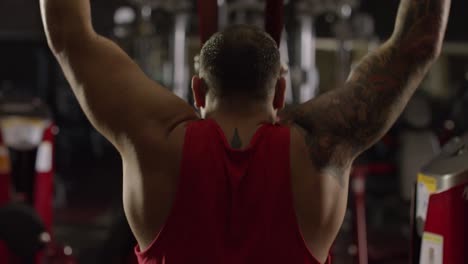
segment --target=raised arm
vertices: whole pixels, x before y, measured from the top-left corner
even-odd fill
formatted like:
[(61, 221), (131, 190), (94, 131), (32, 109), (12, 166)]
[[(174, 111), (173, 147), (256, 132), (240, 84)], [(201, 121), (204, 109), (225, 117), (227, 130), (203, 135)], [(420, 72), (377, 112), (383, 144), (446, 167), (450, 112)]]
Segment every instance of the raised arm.
[(161, 86), (147, 78), (137, 65), (113, 42), (97, 34), (92, 27), (89, 0), (40, 0), (41, 12), (49, 45), (60, 64), (83, 110), (94, 126), (119, 149), (127, 140), (138, 140), (147, 136), (163, 138), (178, 124), (187, 119), (196, 118), (196, 114), (189, 105)]
[(395, 29), (391, 38), (377, 50), (363, 59), (354, 70), (343, 88), (334, 90), (314, 100), (310, 101), (282, 114), (282, 119), (294, 123), (302, 130), (305, 135), (311, 158), (315, 166), (320, 170), (325, 170), (338, 178), (341, 183), (346, 182), (344, 170), (348, 169), (354, 159), (377, 141), (386, 133), (396, 120), (417, 88), (432, 64), (439, 56), (445, 33), (451, 0), (401, 0)]

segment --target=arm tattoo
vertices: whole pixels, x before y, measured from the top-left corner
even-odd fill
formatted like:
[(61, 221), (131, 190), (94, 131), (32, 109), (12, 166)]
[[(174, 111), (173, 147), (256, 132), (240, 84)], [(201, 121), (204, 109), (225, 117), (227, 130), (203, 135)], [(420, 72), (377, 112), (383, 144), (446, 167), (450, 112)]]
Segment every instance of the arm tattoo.
[(355, 157), (379, 140), (390, 128), (401, 113), (439, 53), (445, 31), (448, 15), (450, 0), (402, 0), (394, 34), (391, 39), (376, 51), (368, 55), (354, 70), (344, 87), (325, 94), (316, 99), (279, 114), (282, 121), (288, 123), (293, 123), (303, 129), (306, 134), (305, 138), (313, 164), (339, 178), (339, 183), (343, 183), (344, 171), (348, 168)]
[(234, 149), (240, 149), (242, 146), (242, 142), (239, 135), (237, 127), (234, 132), (234, 135), (231, 141), (231, 147)]

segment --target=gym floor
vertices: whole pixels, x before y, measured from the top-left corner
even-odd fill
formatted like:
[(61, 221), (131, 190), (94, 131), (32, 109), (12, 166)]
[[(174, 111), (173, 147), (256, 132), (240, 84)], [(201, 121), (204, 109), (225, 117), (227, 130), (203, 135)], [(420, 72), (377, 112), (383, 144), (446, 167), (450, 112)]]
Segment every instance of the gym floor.
[(69, 190), (66, 199), (66, 206), (56, 209), (54, 230), (57, 240), (64, 245), (69, 245), (73, 250), (73, 254), (78, 257), (79, 263), (98, 263), (98, 255), (105, 254), (106, 244), (106, 240), (111, 236), (111, 228), (116, 220), (115, 220), (122, 208), (122, 203), (121, 186), (122, 186), (120, 158), (116, 155), (108, 155), (102, 163), (90, 164), (76, 168), (70, 169), (65, 177), (74, 178), (79, 178), (80, 180), (67, 187)]

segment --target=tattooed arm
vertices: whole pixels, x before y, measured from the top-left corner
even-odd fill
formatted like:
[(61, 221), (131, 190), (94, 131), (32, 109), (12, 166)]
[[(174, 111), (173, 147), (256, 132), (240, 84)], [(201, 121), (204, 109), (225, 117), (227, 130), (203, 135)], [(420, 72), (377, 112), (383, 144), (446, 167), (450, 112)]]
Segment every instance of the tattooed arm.
[(382, 137), (394, 123), (417, 88), (430, 67), (440, 53), (447, 22), (451, 0), (402, 0), (400, 6), (394, 32), (391, 38), (376, 51), (365, 57), (354, 70), (343, 88), (337, 89), (291, 110), (281, 114), (281, 119), (295, 124), (305, 133), (306, 143), (315, 167), (321, 170), (325, 170), (338, 178), (341, 184), (345, 181), (345, 170), (349, 168), (353, 160)]

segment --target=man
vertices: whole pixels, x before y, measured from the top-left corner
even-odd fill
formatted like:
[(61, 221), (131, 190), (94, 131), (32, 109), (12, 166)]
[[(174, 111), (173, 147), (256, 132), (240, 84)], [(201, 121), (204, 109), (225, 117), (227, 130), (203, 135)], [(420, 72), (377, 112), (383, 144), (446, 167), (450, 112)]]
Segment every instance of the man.
[(284, 106), (285, 81), (281, 76), (279, 54), (274, 41), (262, 31), (248, 26), (234, 26), (212, 37), (204, 46), (201, 53), (201, 70), (192, 83), (194, 96), (200, 116), (189, 105), (146, 77), (128, 56), (115, 44), (94, 32), (90, 17), (89, 0), (41, 0), (41, 9), (49, 43), (86, 114), (96, 128), (113, 143), (122, 156), (124, 172), (124, 203), (127, 217), (138, 242), (136, 253), (141, 263), (327, 263), (330, 248), (342, 223), (346, 206), (350, 170), (354, 159), (384, 135), (397, 118), (440, 52), (449, 12), (450, 0), (402, 0), (394, 32), (390, 39), (360, 62), (343, 87), (280, 114), (281, 124), (275, 124), (277, 114)]

